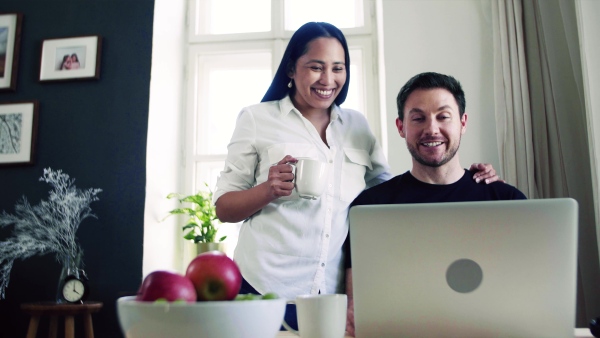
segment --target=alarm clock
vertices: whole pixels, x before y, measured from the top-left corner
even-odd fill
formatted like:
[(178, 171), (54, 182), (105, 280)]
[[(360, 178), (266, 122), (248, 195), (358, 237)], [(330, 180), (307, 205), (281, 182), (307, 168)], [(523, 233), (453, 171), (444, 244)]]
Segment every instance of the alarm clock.
[(83, 303), (87, 298), (89, 294), (89, 286), (86, 280), (73, 275), (70, 275), (66, 277), (61, 290), (62, 298), (66, 301), (70, 303)]

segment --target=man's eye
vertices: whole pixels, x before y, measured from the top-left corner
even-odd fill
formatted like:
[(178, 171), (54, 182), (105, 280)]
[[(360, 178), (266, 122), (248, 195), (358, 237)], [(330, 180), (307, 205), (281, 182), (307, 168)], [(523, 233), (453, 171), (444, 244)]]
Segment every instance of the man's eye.
[(314, 67), (311, 67), (312, 70), (316, 71), (320, 71), (323, 69), (320, 67), (312, 66)]

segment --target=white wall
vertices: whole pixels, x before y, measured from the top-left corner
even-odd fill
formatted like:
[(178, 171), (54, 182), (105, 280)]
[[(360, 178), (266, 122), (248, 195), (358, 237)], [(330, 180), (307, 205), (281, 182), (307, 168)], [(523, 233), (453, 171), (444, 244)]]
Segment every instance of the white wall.
[(412, 164), (405, 142), (398, 134), (395, 123), (397, 115), (396, 97), (403, 84), (414, 75), (427, 71), (433, 71), (453, 76), (461, 82), (466, 96), (466, 112), (468, 116), (467, 132), (463, 137), (460, 150), (461, 163), (465, 168), (476, 162), (489, 162), (499, 171), (499, 160), (496, 137), (493, 92), (493, 46), (491, 24), (491, 7), (490, 0), (426, 0), (414, 1), (382, 0), (385, 75), (386, 117), (387, 127), (388, 159), (393, 173), (398, 174), (410, 169)]
[(185, 32), (185, 0), (155, 0), (155, 5), (152, 62), (150, 89), (150, 104), (147, 149), (147, 174), (144, 230), (143, 277), (153, 270), (175, 270), (183, 273), (182, 244), (182, 232), (174, 217), (161, 222), (168, 213), (178, 205), (174, 201), (165, 199), (168, 193), (182, 191), (182, 150), (183, 93), (183, 82), (185, 50), (184, 42)]

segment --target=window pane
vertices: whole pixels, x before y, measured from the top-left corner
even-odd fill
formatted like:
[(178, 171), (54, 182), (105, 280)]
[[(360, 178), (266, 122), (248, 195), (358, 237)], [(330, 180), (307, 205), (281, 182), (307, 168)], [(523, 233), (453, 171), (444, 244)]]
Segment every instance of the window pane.
[(354, 49), (350, 48), (350, 57), (351, 63), (350, 70), (351, 78), (347, 97), (345, 101), (342, 105), (342, 107), (356, 110), (360, 112), (364, 115), (366, 115), (365, 106), (364, 77), (363, 71), (364, 67), (362, 57), (362, 50), (358, 49)]
[(197, 25), (196, 30), (197, 34), (227, 34), (238, 33), (263, 32), (271, 30), (271, 0), (196, 0), (197, 15)]
[(208, 184), (208, 188), (213, 191), (214, 191), (219, 173), (223, 170), (224, 165), (225, 161), (198, 161), (195, 166), (196, 170), (194, 183), (195, 183), (195, 191), (206, 191), (207, 189), (205, 183)]
[(258, 53), (237, 53), (203, 56), (199, 57), (199, 81), (198, 92), (196, 140), (197, 144), (196, 155), (227, 154), (227, 147), (234, 129), (236, 117), (243, 107), (254, 104), (259, 103), (266, 91), (272, 79), (271, 62), (271, 54), (266, 52)]
[(363, 10), (363, 0), (285, 0), (284, 4), (285, 20), (285, 30), (294, 31), (298, 29), (303, 24), (310, 21), (321, 21), (328, 22), (339, 28), (348, 28), (361, 27), (364, 25)]

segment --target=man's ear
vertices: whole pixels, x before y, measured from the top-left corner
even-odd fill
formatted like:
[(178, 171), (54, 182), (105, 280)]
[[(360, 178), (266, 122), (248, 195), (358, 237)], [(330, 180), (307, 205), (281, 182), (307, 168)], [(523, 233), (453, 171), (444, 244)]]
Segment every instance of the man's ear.
[(461, 135), (462, 135), (466, 132), (467, 126), (467, 116), (466, 111), (461, 118)]
[(396, 119), (396, 125), (399, 133), (402, 138), (405, 138), (405, 135), (404, 128), (402, 120), (398, 119), (400, 118), (398, 116)]

